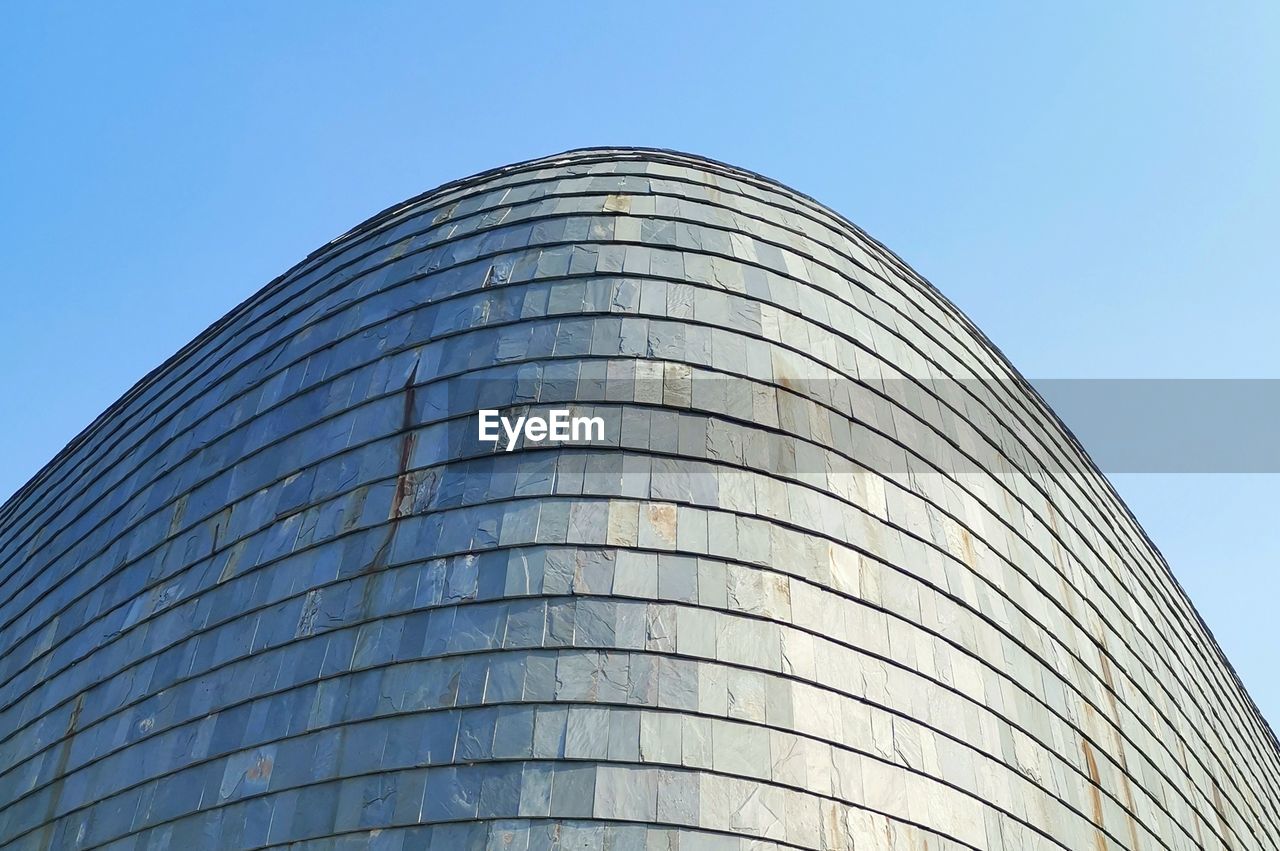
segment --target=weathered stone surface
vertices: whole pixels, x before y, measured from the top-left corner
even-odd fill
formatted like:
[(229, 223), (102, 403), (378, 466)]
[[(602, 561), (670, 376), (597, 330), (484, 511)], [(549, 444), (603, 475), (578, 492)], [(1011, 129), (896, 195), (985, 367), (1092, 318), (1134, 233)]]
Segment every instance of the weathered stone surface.
[[(1280, 765), (1275, 742), (1168, 571), (1113, 492), (1030, 388), (956, 308), (878, 243), (816, 202), (751, 173), (669, 151), (585, 150), (487, 172), (398, 205), (321, 249), (216, 324), (128, 394), (0, 510), (0, 845), (10, 849), (368, 848), (863, 849), (1280, 848)], [(543, 416), (554, 407), (606, 421), (603, 441), (497, 446), (476, 441), (476, 410)]]

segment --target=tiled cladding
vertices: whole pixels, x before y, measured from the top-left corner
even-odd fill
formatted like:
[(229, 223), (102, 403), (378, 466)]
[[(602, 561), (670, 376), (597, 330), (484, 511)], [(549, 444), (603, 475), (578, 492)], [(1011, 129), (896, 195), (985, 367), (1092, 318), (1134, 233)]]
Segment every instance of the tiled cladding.
[[(543, 848), (1280, 849), (1280, 764), (1274, 739), (1143, 532), (1041, 401), (964, 316), (886, 250), (821, 205), (753, 174), (670, 151), (587, 150), (503, 168), (429, 192), (335, 240), (216, 324), (107, 412), (0, 512), (0, 844), (7, 848)], [(477, 407), (544, 407), (563, 401), (604, 418), (604, 441), (493, 452), (471, 440)]]

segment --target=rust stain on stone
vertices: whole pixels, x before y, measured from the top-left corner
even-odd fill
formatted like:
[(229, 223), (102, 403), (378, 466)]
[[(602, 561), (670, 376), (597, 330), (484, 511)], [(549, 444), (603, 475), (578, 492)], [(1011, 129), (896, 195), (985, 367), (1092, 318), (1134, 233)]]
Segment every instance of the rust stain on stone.
[(44, 821), (51, 821), (56, 815), (67, 772), (73, 740), (84, 706), (86, 692), (81, 692), (76, 698), (60, 743), (59, 742), (50, 788), (50, 794), (46, 797), (45, 817)]
[(385, 535), (369, 565), (362, 570), (366, 573), (374, 572), (386, 566), (399, 523), (399, 518), (411, 512), (416, 476), (409, 470), (417, 435), (412, 429), (414, 424), (416, 403), (416, 389), (414, 382), (418, 362), (416, 358), (408, 373), (403, 389), (403, 401), (401, 423), (401, 436), (397, 468), (398, 472), (395, 489), (389, 510)]
[(251, 766), (247, 770), (245, 774), (246, 780), (255, 781), (269, 780), (273, 769), (273, 760), (270, 756), (262, 755), (258, 755)]
[(649, 504), (647, 508), (649, 522), (657, 535), (667, 544), (674, 547), (677, 536), (677, 515), (676, 506), (669, 504)]
[(1097, 828), (1094, 833), (1094, 846), (1099, 851), (1107, 851), (1108, 845), (1105, 837), (1101, 830), (1104, 820), (1103, 802), (1101, 796), (1100, 774), (1092, 748), (1087, 740), (1081, 740), (1081, 746), (1091, 781), (1089, 788), (1093, 813), (1093, 820)]
[(1138, 829), (1133, 817), (1136, 807), (1124, 749), (1119, 732), (1120, 712), (1117, 697), (1117, 691), (1110, 661), (1108, 656), (1109, 648), (1106, 638), (1106, 630), (1100, 630), (1099, 638), (1100, 646), (1098, 653), (1101, 671), (1106, 685), (1106, 698), (1109, 706), (1110, 728), (1117, 762), (1121, 770), (1119, 774), (1121, 790), (1128, 808), (1122, 809), (1133, 848), (1140, 848)]
[(395, 520), (409, 512), (404, 504), (406, 496), (412, 498), (413, 488), (412, 474), (408, 471), (416, 441), (416, 433), (411, 430), (414, 423), (414, 413), (416, 405), (416, 388), (413, 382), (417, 364), (416, 360), (414, 366), (410, 371), (404, 389), (401, 428), (403, 433), (401, 437), (396, 487), (388, 519)]
[(976, 569), (976, 554), (973, 547), (973, 543), (971, 535), (967, 528), (961, 526), (960, 530), (963, 555), (963, 559), (970, 569)]

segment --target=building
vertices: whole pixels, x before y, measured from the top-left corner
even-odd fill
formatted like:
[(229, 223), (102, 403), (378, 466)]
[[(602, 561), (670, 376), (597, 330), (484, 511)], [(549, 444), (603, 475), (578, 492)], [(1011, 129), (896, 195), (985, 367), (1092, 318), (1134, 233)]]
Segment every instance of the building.
[[(891, 253), (828, 208), (755, 174), (671, 151), (583, 150), (502, 168), (444, 186), (383, 213), (317, 251), (211, 327), (111, 407), (0, 510), (0, 844), (9, 849), (376, 848), (849, 849), (1280, 849), (1280, 762), (1275, 739), (1149, 540), (1080, 448), (1017, 372), (960, 312)], [(513, 417), (562, 411), (603, 421), (602, 439), (480, 441), (479, 410)]]

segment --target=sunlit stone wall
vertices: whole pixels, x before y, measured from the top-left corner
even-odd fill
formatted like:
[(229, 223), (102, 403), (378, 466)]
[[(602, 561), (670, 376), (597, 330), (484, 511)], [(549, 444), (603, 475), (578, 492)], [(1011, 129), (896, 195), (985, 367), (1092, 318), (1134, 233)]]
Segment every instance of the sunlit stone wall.
[[(0, 846), (13, 849), (370, 848), (854, 849), (1252, 849), (1280, 847), (1276, 743), (1163, 563), (1101, 476), (1025, 383), (962, 314), (895, 257), (830, 210), (761, 177), (684, 154), (593, 149), (513, 166), (448, 185), (385, 213), (323, 248), (234, 311), (129, 392), (0, 511)], [(476, 410), (536, 411), (561, 406), (605, 420), (604, 441), (505, 447), (476, 441)]]

